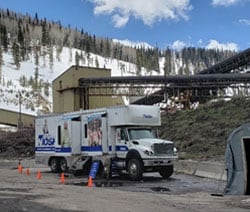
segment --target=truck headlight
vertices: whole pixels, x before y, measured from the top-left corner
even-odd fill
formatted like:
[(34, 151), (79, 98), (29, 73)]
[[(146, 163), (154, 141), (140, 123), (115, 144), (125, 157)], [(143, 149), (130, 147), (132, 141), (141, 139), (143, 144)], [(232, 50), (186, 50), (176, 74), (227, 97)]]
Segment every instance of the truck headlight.
[(178, 152), (177, 148), (175, 147), (174, 146), (173, 151), (174, 156), (177, 156)]
[(154, 154), (152, 150), (145, 150), (143, 151), (146, 155), (151, 156)]

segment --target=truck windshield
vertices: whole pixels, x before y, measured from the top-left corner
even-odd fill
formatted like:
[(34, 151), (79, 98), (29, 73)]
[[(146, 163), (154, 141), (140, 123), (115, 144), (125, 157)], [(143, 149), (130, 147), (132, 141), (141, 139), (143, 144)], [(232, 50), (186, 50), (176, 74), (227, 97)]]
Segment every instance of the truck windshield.
[(156, 138), (156, 137), (152, 131), (151, 129), (128, 129), (129, 136), (131, 140), (137, 139), (150, 138)]

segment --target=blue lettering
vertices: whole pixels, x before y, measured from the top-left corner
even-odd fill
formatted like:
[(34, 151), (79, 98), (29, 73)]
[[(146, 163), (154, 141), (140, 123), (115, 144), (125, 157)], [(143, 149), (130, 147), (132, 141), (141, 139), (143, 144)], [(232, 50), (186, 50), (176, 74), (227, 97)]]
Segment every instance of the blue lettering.
[(153, 118), (153, 116), (149, 114), (143, 114), (143, 117), (147, 119), (149, 119)]
[(50, 135), (39, 135), (38, 137), (40, 145), (43, 146), (53, 146), (55, 143), (55, 138)]

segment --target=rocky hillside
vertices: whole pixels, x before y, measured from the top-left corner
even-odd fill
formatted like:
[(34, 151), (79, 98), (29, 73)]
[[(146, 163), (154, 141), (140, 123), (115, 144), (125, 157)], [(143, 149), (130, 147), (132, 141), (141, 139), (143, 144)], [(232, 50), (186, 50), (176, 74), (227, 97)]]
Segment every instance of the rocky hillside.
[[(195, 110), (181, 110), (174, 113), (162, 113), (162, 126), (160, 130), (160, 137), (174, 141), (179, 151), (181, 159), (215, 160), (223, 160), (224, 156), (226, 140), (232, 131), (239, 126), (250, 121), (250, 99), (240, 98), (235, 98), (230, 101), (225, 101), (223, 100), (211, 103), (208, 103), (201, 105)], [(0, 157), (5, 158), (34, 157), (34, 129), (29, 130), (25, 130), (18, 132), (0, 132)]]
[(16, 132), (12, 132), (0, 131), (0, 158), (11, 159), (19, 159), (23, 158), (32, 157), (34, 156), (34, 145), (35, 133), (34, 129), (24, 129)]
[(235, 98), (230, 101), (221, 100), (213, 103), (206, 103), (205, 105), (201, 105), (195, 110), (186, 110), (178, 111), (174, 114), (164, 113), (162, 119), (161, 137), (174, 141), (180, 153), (180, 158), (188, 159), (211, 160), (220, 160), (224, 159), (224, 156), (226, 141), (231, 132), (236, 128), (245, 123), (250, 122), (250, 100), (243, 98)]

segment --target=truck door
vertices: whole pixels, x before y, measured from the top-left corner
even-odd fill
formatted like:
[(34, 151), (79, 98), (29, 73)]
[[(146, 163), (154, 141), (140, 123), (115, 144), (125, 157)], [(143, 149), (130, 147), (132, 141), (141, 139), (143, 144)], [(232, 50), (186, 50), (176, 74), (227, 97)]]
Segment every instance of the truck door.
[(81, 152), (81, 122), (79, 121), (72, 121), (71, 126), (72, 142), (72, 154), (80, 154)]
[(79, 114), (74, 116), (66, 116), (61, 119), (58, 126), (58, 145), (62, 148), (57, 148), (57, 152), (59, 153), (59, 152), (75, 154), (79, 154), (81, 151), (81, 141), (80, 137), (81, 137), (80, 125), (81, 123)]
[(117, 156), (121, 158), (125, 158), (127, 153), (129, 149), (129, 139), (126, 128), (118, 128), (116, 132), (116, 148)]
[(107, 132), (107, 128), (106, 117), (102, 117), (102, 127), (101, 125), (102, 131), (102, 150), (103, 154), (107, 154), (109, 151), (109, 145), (107, 135), (108, 137)]

